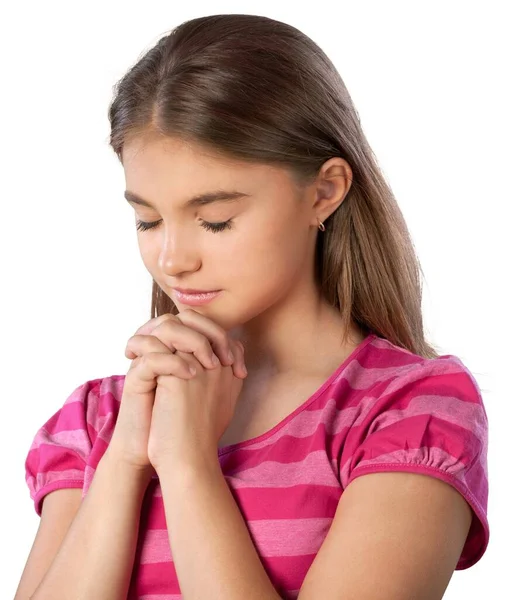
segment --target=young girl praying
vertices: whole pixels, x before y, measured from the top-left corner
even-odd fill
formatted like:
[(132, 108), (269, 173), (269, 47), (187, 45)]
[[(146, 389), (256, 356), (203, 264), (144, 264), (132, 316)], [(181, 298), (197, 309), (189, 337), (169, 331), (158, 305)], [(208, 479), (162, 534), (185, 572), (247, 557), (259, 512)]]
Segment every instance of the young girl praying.
[(133, 211), (141, 258), (153, 281), (151, 316), (126, 342), (129, 372), (81, 382), (36, 433), (26, 459), (26, 482), (41, 522), (18, 587), (16, 600), (178, 600), (325, 600), (398, 600), (441, 599), (454, 571), (471, 567), (482, 557), (488, 544), (487, 417), (477, 380), (457, 356), (439, 354), (424, 337), (421, 304), (421, 272), (405, 220), (371, 150), (344, 82), (323, 50), (295, 27), (260, 15), (221, 14), (187, 20), (165, 35), (118, 81), (109, 109), (110, 143), (125, 175), (125, 197)]

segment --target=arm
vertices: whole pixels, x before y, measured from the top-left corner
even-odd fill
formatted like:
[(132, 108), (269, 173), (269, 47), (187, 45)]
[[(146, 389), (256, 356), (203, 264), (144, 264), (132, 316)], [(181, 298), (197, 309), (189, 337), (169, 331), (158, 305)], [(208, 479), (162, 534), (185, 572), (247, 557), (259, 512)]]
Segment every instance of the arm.
[(330, 530), (306, 575), (298, 597), (299, 600), (335, 599), (348, 600), (438, 600), (442, 598), (460, 557), (471, 524), (472, 514), (470, 507), (454, 487), (435, 477), (437, 470), (429, 469), (431, 476), (410, 472), (411, 465), (408, 472), (377, 472), (359, 476), (348, 485), (341, 498)]
[(281, 600), (264, 569), (254, 546), (243, 518), (226, 482), (216, 457), (210, 460), (191, 464), (168, 465), (158, 470), (165, 510), (166, 520), (175, 567), (183, 598), (187, 600), (200, 600), (204, 598), (211, 600)]
[(30, 600), (61, 600), (93, 598), (97, 600), (125, 600), (130, 582), (137, 540), (141, 506), (145, 492), (151, 477), (148, 473), (134, 470), (111, 456), (106, 452), (99, 463), (90, 487), (48, 571), (32, 596)]

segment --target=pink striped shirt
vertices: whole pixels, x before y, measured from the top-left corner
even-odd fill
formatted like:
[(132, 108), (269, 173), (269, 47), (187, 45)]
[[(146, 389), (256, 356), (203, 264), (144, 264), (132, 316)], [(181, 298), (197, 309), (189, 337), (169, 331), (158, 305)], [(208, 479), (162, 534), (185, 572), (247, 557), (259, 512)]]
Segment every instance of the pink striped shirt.
[[(488, 419), (477, 382), (459, 358), (453, 355), (443, 355), (435, 359), (424, 359), (371, 333), (309, 399), (269, 431), (255, 438), (219, 449), (218, 454), (223, 473), (244, 518), (259, 556), (274, 586), (283, 598), (296, 598), (305, 576), (328, 532), (343, 490), (357, 477), (369, 473), (387, 471), (402, 471), (429, 475), (452, 485), (468, 502), (473, 512), (473, 521), (456, 570), (469, 568), (479, 560), (486, 550), (489, 538), (487, 515), (488, 489), (487, 469)], [(61, 407), (37, 432), (26, 459), (26, 481), (38, 515), (45, 495), (58, 488), (82, 488), (84, 498), (89, 488), (96, 468), (110, 441), (117, 417), (125, 375), (115, 375), (86, 382), (73, 391)], [(181, 596), (170, 548), (160, 485), (155, 475), (144, 498), (138, 542), (128, 600), (178, 600)]]

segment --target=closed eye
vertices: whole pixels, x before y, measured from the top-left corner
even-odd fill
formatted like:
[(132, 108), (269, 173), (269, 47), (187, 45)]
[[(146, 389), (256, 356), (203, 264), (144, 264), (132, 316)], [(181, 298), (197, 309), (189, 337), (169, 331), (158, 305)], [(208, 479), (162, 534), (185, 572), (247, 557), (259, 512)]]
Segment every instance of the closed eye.
[[(201, 226), (207, 230), (211, 231), (215, 233), (228, 229), (232, 229), (232, 219), (225, 222), (216, 223), (212, 223), (202, 220), (201, 221)], [(160, 224), (162, 220), (160, 220), (153, 222), (145, 222), (140, 220), (136, 220), (137, 230), (142, 231), (146, 231), (155, 228)]]

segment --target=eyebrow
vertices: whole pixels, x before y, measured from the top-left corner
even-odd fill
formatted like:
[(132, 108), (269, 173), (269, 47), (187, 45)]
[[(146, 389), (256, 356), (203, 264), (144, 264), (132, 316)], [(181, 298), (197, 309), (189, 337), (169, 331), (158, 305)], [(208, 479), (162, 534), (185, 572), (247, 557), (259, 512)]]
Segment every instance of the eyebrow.
[[(251, 196), (252, 195), (233, 190), (229, 191), (221, 190), (217, 190), (194, 196), (186, 201), (183, 207), (185, 209), (206, 205), (218, 202), (233, 202), (242, 198)], [(124, 196), (129, 203), (145, 206), (154, 209), (156, 209), (152, 204), (135, 193), (125, 189)]]

